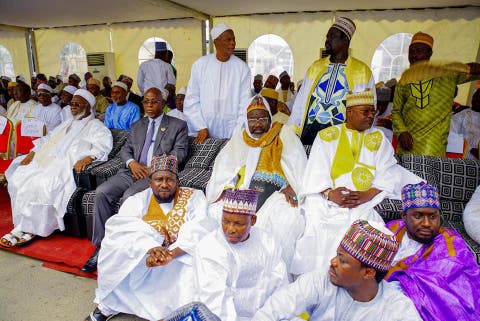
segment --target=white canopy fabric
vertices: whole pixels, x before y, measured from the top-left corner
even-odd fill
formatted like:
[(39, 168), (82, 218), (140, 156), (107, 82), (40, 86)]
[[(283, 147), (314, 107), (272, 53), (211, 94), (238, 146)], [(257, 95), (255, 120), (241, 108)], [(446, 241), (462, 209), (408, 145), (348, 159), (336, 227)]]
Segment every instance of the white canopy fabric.
[[(446, 59), (467, 62), (475, 61), (479, 55), (480, 35), (480, 7), (477, 0), (433, 0), (377, 1), (339, 0), (334, 2), (322, 0), (278, 0), (273, 3), (254, 0), (245, 0), (240, 2), (213, 0), (139, 0), (135, 1), (119, 0), (103, 0), (66, 1), (46, 0), (41, 1), (24, 0), (20, 1), (0, 1), (0, 44), (8, 49), (13, 59), (15, 73), (29, 75), (24, 27), (34, 28), (35, 43), (38, 60), (38, 71), (51, 75), (58, 74), (60, 67), (60, 51), (67, 42), (77, 42), (87, 52), (114, 52), (116, 74), (126, 74), (136, 78), (138, 67), (138, 51), (143, 42), (150, 37), (159, 37), (164, 39), (173, 47), (178, 75), (177, 83), (179, 87), (187, 84), (192, 63), (202, 55), (202, 21), (209, 17), (213, 23), (222, 21), (230, 25), (236, 34), (237, 48), (248, 48), (257, 37), (267, 34), (274, 34), (283, 38), (290, 45), (294, 62), (293, 80), (300, 81), (308, 67), (318, 57), (320, 48), (324, 46), (326, 32), (336, 16), (348, 16), (356, 22), (357, 30), (351, 42), (351, 50), (353, 55), (370, 65), (375, 50), (385, 38), (396, 33), (422, 31), (431, 34), (435, 39), (433, 59)], [(466, 104), (473, 85), (461, 85), (457, 101)], [(385, 9), (419, 8), (429, 7), (423, 10), (378, 10)], [(452, 6), (470, 6), (465, 8), (445, 8)]]

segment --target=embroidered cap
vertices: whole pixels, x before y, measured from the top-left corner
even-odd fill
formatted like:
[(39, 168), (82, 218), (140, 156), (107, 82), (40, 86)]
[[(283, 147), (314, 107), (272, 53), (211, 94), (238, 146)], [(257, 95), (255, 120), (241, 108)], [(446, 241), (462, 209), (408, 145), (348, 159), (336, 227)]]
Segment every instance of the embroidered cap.
[(258, 191), (254, 190), (226, 189), (224, 197), (223, 211), (229, 213), (233, 214), (248, 215), (256, 215), (256, 210), (258, 198)]
[(440, 209), (439, 195), (436, 187), (424, 182), (417, 184), (409, 184), (405, 185), (402, 189), (402, 198), (403, 210), (406, 211), (412, 208), (422, 208), (427, 207)]
[(355, 23), (350, 19), (345, 17), (338, 17), (335, 22), (332, 26), (332, 28), (335, 28), (341, 31), (347, 36), (350, 41), (356, 29)]
[(377, 270), (387, 271), (390, 267), (393, 260), (399, 248), (399, 244), (392, 232), (390, 231), (382, 225), (372, 222), (372, 224), (364, 220), (356, 220), (351, 226), (344, 236), (340, 244), (348, 253), (363, 263)]
[(346, 98), (346, 107), (363, 106), (374, 106), (374, 95), (372, 90), (368, 89), (366, 91), (360, 92), (355, 93), (351, 91), (347, 93)]
[(267, 87), (267, 84), (271, 84), (272, 88), (276, 88), (277, 84), (278, 84), (279, 80), (277, 77), (273, 75), (269, 75), (264, 85), (264, 87)]
[(253, 97), (247, 109), (247, 113), (248, 113), (254, 110), (263, 110), (269, 112), (263, 101), (263, 100), (260, 95), (257, 95)]
[(431, 48), (433, 48), (433, 41), (434, 43), (433, 37), (428, 34), (420, 32), (417, 32), (412, 38), (410, 46), (411, 45), (415, 43), (422, 43), (427, 45)]
[(269, 98), (276, 100), (278, 100), (278, 96), (279, 96), (278, 92), (273, 89), (269, 88), (263, 88), (260, 93), (262, 97)]
[(385, 86), (381, 86), (381, 87), (376, 88), (376, 93), (377, 101), (382, 102), (388, 102), (390, 101), (391, 93), (392, 90), (389, 88)]
[(163, 155), (159, 156), (157, 155), (153, 156), (151, 161), (150, 176), (156, 172), (159, 171), (169, 171), (177, 175), (178, 173), (178, 161), (176, 156), (174, 155), (167, 155), (165, 152)]
[(166, 42), (155, 42), (155, 51), (167, 51), (167, 46)]

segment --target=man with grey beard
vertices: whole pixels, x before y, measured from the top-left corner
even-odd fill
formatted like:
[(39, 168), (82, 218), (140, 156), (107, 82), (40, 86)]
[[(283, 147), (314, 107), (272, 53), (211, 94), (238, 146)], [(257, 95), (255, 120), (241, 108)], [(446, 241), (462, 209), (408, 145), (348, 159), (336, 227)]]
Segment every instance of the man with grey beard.
[(76, 187), (73, 175), (72, 168), (79, 172), (95, 160), (106, 160), (113, 144), (111, 132), (98, 120), (91, 113), (91, 108), (95, 103), (95, 97), (89, 92), (79, 88), (75, 93), (70, 104), (73, 118), (62, 123), (47, 135), (35, 141), (35, 146), (28, 155), (24, 155), (16, 158), (5, 173), (8, 183), (8, 190), (11, 200), (14, 229), (1, 239), (0, 245), (7, 247), (26, 245), (32, 242), (37, 236), (48, 237), (55, 229), (65, 230), (63, 219), (66, 210), (67, 204)]

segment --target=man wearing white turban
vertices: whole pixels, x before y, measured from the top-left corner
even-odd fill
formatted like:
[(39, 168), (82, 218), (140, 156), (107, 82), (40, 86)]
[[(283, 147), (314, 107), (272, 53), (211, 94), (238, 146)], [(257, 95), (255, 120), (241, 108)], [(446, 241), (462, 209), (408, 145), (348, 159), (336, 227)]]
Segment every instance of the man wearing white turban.
[(62, 122), (62, 111), (61, 107), (56, 104), (52, 102), (52, 96), (53, 88), (47, 84), (41, 83), (37, 88), (37, 93), (39, 104), (33, 109), (31, 113), (34, 118), (42, 122), (46, 125), (47, 133), (51, 131), (56, 127)]
[(192, 66), (190, 79), (184, 103), (184, 114), (190, 132), (197, 136), (195, 143), (202, 143), (207, 137), (222, 138), (230, 138), (235, 129), (242, 127), (245, 117), (245, 109), (251, 96), (250, 87), (251, 81), (250, 70), (246, 63), (234, 55), (235, 43), (235, 35), (231, 28), (223, 23), (219, 23), (210, 31), (216, 50), (215, 54), (206, 55), (198, 59)]
[(5, 175), (8, 182), (8, 190), (11, 200), (12, 214), (14, 229), (0, 240), (0, 245), (6, 247), (25, 245), (29, 244), (37, 235), (47, 237), (56, 229), (64, 230), (63, 217), (66, 211), (67, 204), (76, 187), (73, 175), (72, 168), (79, 172), (96, 159), (105, 161), (112, 147), (112, 135), (102, 122), (94, 118), (91, 112), (91, 108), (95, 103), (95, 97), (85, 89), (77, 89), (70, 104), (73, 119), (63, 122), (46, 136), (34, 141), (34, 146), (28, 155), (17, 157), (6, 171)]

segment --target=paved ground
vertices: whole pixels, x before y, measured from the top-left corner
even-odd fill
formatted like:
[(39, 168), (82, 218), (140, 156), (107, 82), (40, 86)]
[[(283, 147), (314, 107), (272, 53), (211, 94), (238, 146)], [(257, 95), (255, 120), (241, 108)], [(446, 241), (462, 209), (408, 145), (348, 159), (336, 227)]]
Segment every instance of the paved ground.
[[(40, 261), (0, 249), (0, 321), (48, 321), (52, 320), (67, 321), (82, 321), (95, 307), (93, 300), (97, 281), (42, 267)], [(120, 315), (110, 320), (119, 321), (139, 321), (144, 320), (132, 316)]]

